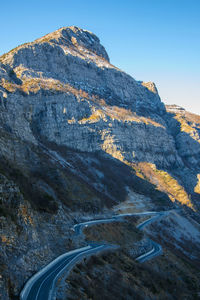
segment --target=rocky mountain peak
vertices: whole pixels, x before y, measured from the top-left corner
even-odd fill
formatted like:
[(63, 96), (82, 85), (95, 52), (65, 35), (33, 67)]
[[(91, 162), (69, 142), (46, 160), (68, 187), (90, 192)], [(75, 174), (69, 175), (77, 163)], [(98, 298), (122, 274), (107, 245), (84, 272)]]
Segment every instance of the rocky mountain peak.
[[(165, 111), (164, 105), (161, 101), (154, 83), (148, 83), (138, 82), (121, 70), (110, 64), (108, 55), (100, 42), (99, 38), (92, 33), (75, 26), (63, 27), (32, 42), (21, 45), (0, 57), (0, 75), (6, 80), (19, 85), (11, 88), (28, 92), (47, 88), (51, 85), (48, 80), (53, 81), (53, 85), (57, 85), (56, 81), (59, 81), (60, 87), (64, 84), (68, 84), (77, 90), (81, 90), (92, 95), (104, 99), (106, 103), (120, 106), (128, 108), (143, 115), (147, 115), (151, 112), (161, 114)], [(38, 88), (30, 88), (30, 79), (33, 86), (37, 80)], [(5, 89), (8, 84), (2, 83)], [(48, 82), (47, 86), (43, 81)]]
[(104, 47), (100, 44), (100, 40), (99, 39), (96, 35), (89, 31), (80, 28), (76, 26), (71, 26), (69, 27), (63, 27), (52, 33), (48, 34), (41, 38), (36, 40), (35, 42), (47, 42), (59, 44), (60, 46), (69, 47), (74, 47), (80, 50), (88, 50), (96, 55), (101, 57), (109, 61), (109, 58), (107, 53)]
[[(23, 58), (27, 57), (27, 52), (34, 49), (34, 52), (37, 52), (37, 49), (42, 47), (43, 51), (47, 52), (50, 48), (54, 47), (58, 47), (62, 49), (65, 53), (69, 53), (73, 55), (75, 54), (79, 56), (86, 57), (89, 59), (94, 58), (98, 59), (102, 59), (109, 63), (109, 58), (107, 53), (105, 49), (101, 44), (99, 38), (91, 32), (80, 28), (75, 26), (68, 27), (63, 27), (55, 31), (35, 40), (35, 41), (28, 43), (23, 44), (13, 49), (9, 52), (5, 54), (0, 57), (0, 62), (7, 64), (11, 64), (16, 66), (16, 56), (22, 52)], [(18, 64), (22, 62), (17, 59)], [(53, 54), (55, 55), (55, 51)]]

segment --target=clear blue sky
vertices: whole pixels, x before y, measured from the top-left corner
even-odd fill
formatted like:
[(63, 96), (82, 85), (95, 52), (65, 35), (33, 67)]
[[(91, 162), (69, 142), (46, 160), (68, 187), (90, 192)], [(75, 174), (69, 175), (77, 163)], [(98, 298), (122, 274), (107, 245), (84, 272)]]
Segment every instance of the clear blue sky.
[(189, 110), (200, 114), (200, 0), (106, 0), (97, 1), (83, 0), (47, 0), (21, 1), (13, 0), (9, 1), (1, 1), (0, 36), (0, 55), (22, 43), (31, 41), (64, 26), (75, 25), (93, 32), (98, 36), (109, 54), (111, 62), (131, 75), (137, 80), (152, 81), (156, 83), (162, 100), (167, 103), (175, 103), (184, 107)]

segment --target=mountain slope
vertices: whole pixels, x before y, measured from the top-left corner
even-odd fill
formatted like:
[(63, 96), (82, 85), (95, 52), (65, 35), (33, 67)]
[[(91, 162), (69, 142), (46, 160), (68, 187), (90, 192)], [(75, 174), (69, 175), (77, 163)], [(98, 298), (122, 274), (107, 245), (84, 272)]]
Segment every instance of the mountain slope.
[[(2, 273), (5, 279), (2, 284), (4, 298), (13, 297), (18, 294), (20, 289), (29, 276), (54, 257), (59, 254), (84, 242), (74, 241), (69, 226), (82, 217), (93, 217), (97, 214), (109, 214), (115, 211), (139, 211), (147, 209), (164, 210), (180, 207), (199, 223), (199, 208), (200, 172), (199, 117), (173, 107), (166, 109), (159, 96), (154, 83), (137, 81), (110, 63), (108, 55), (97, 37), (91, 32), (73, 26), (62, 28), (41, 38), (18, 47), (0, 57), (0, 172), (2, 176), (1, 187), (1, 220), (3, 225), (1, 231)], [(39, 257), (36, 265), (34, 257)], [(6, 190), (13, 186), (8, 194)], [(44, 234), (46, 239), (40, 240)], [(58, 246), (55, 250), (55, 242)]]

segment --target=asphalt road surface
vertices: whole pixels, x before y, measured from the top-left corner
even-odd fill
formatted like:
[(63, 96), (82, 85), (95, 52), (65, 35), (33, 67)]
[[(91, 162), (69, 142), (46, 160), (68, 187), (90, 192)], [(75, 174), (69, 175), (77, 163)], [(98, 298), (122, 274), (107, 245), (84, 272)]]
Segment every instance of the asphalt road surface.
[(20, 300), (48, 300), (52, 298), (55, 281), (59, 275), (63, 272), (68, 272), (75, 263), (82, 257), (89, 255), (94, 254), (100, 251), (110, 248), (110, 246), (105, 244), (99, 245), (101, 244), (93, 243), (86, 247), (75, 250), (65, 254), (59, 257), (48, 265), (43, 269), (32, 277), (26, 284), (20, 295)]
[[(90, 243), (88, 246), (78, 249), (71, 251), (60, 256), (53, 261), (32, 277), (29, 280), (25, 285), (20, 295), (20, 300), (48, 300), (52, 299), (55, 287), (55, 284), (58, 278), (63, 272), (67, 273), (78, 260), (85, 256), (90, 255), (109, 248), (113, 248), (113, 245), (94, 243)], [(76, 235), (82, 234), (82, 229), (85, 227), (90, 226), (95, 224), (115, 222), (116, 221), (123, 221), (123, 217), (130, 216), (151, 215), (153, 216), (138, 225), (137, 228), (141, 230), (145, 228), (144, 227), (153, 222), (165, 214), (167, 212), (141, 212), (143, 213), (126, 214), (114, 215), (113, 217), (106, 219), (92, 220), (74, 225), (73, 229)], [(152, 249), (136, 258), (137, 261), (141, 263), (161, 254), (162, 252), (162, 247), (157, 243), (149, 239)]]

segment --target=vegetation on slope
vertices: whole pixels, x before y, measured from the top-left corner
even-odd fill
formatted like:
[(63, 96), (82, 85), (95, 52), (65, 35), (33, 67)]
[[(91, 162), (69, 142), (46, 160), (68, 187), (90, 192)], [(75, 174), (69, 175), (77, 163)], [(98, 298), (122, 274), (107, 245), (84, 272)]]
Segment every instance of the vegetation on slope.
[(173, 202), (176, 201), (180, 203), (182, 205), (186, 205), (194, 210), (194, 207), (191, 201), (189, 196), (182, 185), (179, 183), (177, 179), (176, 179), (166, 171), (157, 169), (155, 165), (150, 163), (144, 162), (142, 162), (137, 164), (133, 164), (133, 168), (135, 169), (138, 176), (147, 180), (154, 184), (157, 188), (159, 190), (166, 193)]
[(195, 267), (183, 262), (181, 258), (176, 256), (171, 252), (165, 250), (165, 255), (143, 264), (138, 264), (123, 248), (113, 253), (105, 253), (101, 255), (91, 257), (84, 262), (79, 264), (72, 270), (70, 275), (67, 280), (68, 287), (67, 292), (67, 299), (92, 299), (96, 300), (105, 299), (121, 300), (134, 299), (174, 299), (198, 299), (199, 287), (199, 283), (198, 271)]

